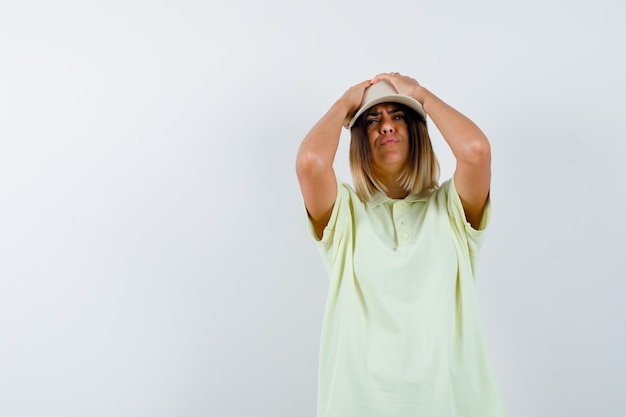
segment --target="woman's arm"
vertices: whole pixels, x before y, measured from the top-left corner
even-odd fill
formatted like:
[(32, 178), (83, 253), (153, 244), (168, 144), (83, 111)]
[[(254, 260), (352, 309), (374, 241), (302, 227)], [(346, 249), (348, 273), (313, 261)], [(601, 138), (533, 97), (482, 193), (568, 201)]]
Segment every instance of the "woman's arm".
[(412, 78), (401, 75), (381, 74), (375, 79), (386, 79), (394, 86), (399, 93), (411, 96), (421, 103), (425, 111), (435, 124), (448, 144), (456, 159), (456, 167), (454, 177), (455, 185), (463, 206), (467, 220), (474, 228), (478, 228), (482, 217), (489, 193), (491, 177), (491, 151), (489, 141), (482, 131), (468, 118), (429, 91)]
[(364, 90), (373, 83), (369, 79), (350, 88), (344, 94), (313, 127), (305, 137), (299, 148), (296, 161), (296, 171), (307, 212), (320, 239), (329, 220), (337, 194), (337, 182), (333, 166), (334, 159), (339, 143), (342, 127), (357, 110), (362, 100)]

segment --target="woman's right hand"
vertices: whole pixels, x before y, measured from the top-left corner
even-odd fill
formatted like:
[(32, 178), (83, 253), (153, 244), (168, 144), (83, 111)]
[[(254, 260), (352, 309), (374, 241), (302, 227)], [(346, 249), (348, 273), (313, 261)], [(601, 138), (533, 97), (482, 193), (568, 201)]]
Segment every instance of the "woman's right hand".
[(364, 93), (367, 88), (379, 80), (366, 80), (351, 87), (347, 90), (340, 99), (343, 104), (347, 110), (346, 116), (343, 123), (343, 127), (348, 127), (350, 122), (352, 118), (356, 113), (359, 109), (363, 100)]

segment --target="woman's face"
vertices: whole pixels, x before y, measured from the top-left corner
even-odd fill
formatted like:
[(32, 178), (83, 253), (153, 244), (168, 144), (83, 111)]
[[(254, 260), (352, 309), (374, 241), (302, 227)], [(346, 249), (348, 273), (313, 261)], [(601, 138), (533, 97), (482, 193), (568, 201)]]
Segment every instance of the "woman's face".
[(398, 174), (405, 165), (408, 157), (409, 147), (409, 137), (406, 113), (400, 106), (395, 103), (383, 103), (374, 106), (368, 110), (365, 121), (367, 129), (367, 133), (371, 152), (371, 162), (375, 173), (380, 174)]

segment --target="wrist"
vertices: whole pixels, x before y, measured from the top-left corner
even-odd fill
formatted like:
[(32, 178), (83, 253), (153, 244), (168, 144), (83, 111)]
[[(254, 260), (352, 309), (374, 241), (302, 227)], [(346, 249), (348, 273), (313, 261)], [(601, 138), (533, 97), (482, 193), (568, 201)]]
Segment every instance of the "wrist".
[(355, 111), (352, 108), (351, 104), (345, 97), (341, 97), (341, 98), (337, 100), (331, 108), (331, 112), (339, 119), (340, 119), (343, 126), (346, 127)]
[(424, 87), (420, 85), (416, 85), (413, 89), (411, 93), (411, 97), (418, 101), (423, 107), (428, 91)]
[(342, 96), (335, 102), (334, 106), (341, 111), (343, 111), (347, 114), (351, 111), (352, 107), (353, 107), (351, 102), (347, 97), (343, 96)]

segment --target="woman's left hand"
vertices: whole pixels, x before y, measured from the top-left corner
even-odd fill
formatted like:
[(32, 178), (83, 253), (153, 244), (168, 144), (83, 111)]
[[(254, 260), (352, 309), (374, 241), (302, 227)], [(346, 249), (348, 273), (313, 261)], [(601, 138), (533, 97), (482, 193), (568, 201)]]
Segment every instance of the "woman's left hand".
[(420, 86), (417, 80), (411, 77), (394, 72), (395, 73), (382, 73), (377, 75), (373, 80), (385, 80), (389, 82), (396, 90), (400, 94), (416, 98), (414, 96), (415, 89)]

